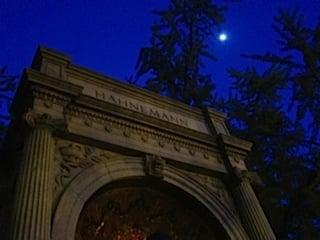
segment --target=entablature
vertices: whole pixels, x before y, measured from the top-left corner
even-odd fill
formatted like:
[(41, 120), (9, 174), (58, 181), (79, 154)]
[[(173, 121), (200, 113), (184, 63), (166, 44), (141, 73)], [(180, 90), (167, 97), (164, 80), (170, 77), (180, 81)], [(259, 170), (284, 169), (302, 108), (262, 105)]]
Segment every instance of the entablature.
[[(87, 138), (147, 154), (154, 154), (175, 161), (222, 173), (228, 173), (225, 160), (233, 162), (241, 169), (246, 169), (244, 161), (246, 154), (250, 147), (243, 149), (242, 142), (238, 142), (230, 135), (225, 123), (225, 115), (213, 109), (199, 109), (136, 87), (128, 84), (122, 83), (72, 64), (68, 57), (44, 48), (39, 48), (31, 69), (26, 70), (23, 79), (23, 84), (30, 96), (31, 100), (27, 108), (39, 113), (44, 113), (66, 121), (66, 132), (80, 138)], [(228, 154), (227, 158), (221, 154), (220, 139), (225, 139), (229, 141), (222, 141)], [(18, 99), (19, 103), (24, 104), (25, 99)], [(235, 143), (236, 148), (230, 146), (230, 142)], [(236, 153), (234, 149), (240, 149), (244, 150)]]

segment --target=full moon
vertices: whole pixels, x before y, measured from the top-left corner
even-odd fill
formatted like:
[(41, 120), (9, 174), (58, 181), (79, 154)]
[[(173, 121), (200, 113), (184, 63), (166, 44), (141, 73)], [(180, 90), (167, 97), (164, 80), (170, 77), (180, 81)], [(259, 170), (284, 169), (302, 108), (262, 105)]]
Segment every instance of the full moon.
[(219, 40), (219, 41), (223, 42), (227, 40), (227, 35), (224, 33), (219, 34), (219, 38), (218, 36)]

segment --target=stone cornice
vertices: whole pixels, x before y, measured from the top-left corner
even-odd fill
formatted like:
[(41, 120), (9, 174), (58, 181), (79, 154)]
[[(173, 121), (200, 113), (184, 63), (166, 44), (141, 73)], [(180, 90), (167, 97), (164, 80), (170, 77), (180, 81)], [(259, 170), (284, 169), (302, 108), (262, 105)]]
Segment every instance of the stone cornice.
[(132, 96), (147, 102), (154, 102), (156, 101), (159, 106), (168, 107), (173, 107), (175, 110), (183, 112), (198, 118), (203, 119), (202, 113), (201, 109), (194, 107), (188, 105), (174, 99), (159, 95), (151, 91), (113, 79), (107, 76), (97, 73), (74, 64), (70, 64), (66, 70), (68, 77), (77, 77), (84, 81), (89, 81), (89, 82), (97, 84), (97, 86), (106, 87), (112, 88), (115, 91), (119, 91), (129, 96)]
[(148, 126), (136, 121), (132, 121), (114, 116), (112, 114), (100, 113), (72, 104), (71, 104), (66, 107), (64, 114), (67, 116), (76, 117), (83, 120), (85, 124), (91, 126), (93, 122), (99, 123), (104, 125), (107, 132), (111, 132), (113, 127), (125, 129), (132, 133), (136, 133), (141, 135), (142, 141), (144, 141), (143, 136), (156, 138), (159, 139), (166, 139), (168, 142), (177, 143), (182, 146), (192, 149), (200, 149), (204, 152), (207, 152), (211, 149), (217, 149), (217, 144), (212, 137), (203, 138), (206, 134), (198, 139), (194, 139), (193, 136), (188, 135), (184, 135), (176, 132), (172, 132), (154, 127)]
[(74, 107), (80, 106), (83, 112), (85, 109), (89, 109), (88, 113), (93, 114), (92, 110), (97, 111), (96, 116), (101, 116), (101, 114), (108, 116), (120, 117), (120, 118), (129, 120), (133, 122), (141, 124), (145, 126), (150, 126), (169, 133), (191, 139), (208, 144), (213, 145), (217, 145), (216, 140), (216, 136), (212, 136), (186, 128), (177, 125), (162, 121), (156, 118), (148, 117), (144, 115), (130, 110), (125, 108), (119, 107), (115, 105), (102, 101), (89, 97), (82, 95), (73, 102)]
[(216, 137), (173, 124), (135, 112), (128, 109), (124, 108), (81, 94), (82, 87), (69, 82), (64, 81), (42, 73), (35, 70), (29, 69), (25, 75), (28, 83), (31, 83), (31, 89), (34, 97), (44, 100), (46, 105), (51, 103), (65, 106), (71, 104), (72, 108), (77, 108), (77, 106), (81, 107), (81, 111), (95, 118), (98, 116), (110, 116), (119, 117), (122, 119), (126, 119), (130, 121), (155, 128), (162, 132), (166, 132), (169, 134), (177, 135), (190, 140), (215, 146), (217, 145), (216, 141)]
[(87, 109), (72, 105), (68, 105), (65, 111), (65, 118), (68, 119), (68, 130), (69, 134), (86, 138), (103, 143), (106, 142), (111, 145), (125, 148), (142, 153), (153, 154), (157, 153), (159, 156), (190, 165), (197, 166), (203, 168), (209, 169), (213, 171), (225, 173), (225, 168), (217, 147), (214, 142), (201, 142), (159, 129), (154, 128), (116, 117), (111, 116), (107, 114), (98, 113), (95, 111), (90, 111)]
[(110, 96), (115, 96), (116, 98), (120, 98), (124, 101), (128, 101), (141, 106), (143, 105), (150, 109), (151, 108), (162, 112), (165, 111), (185, 119), (189, 122), (193, 129), (201, 132), (210, 134), (205, 117), (203, 114), (202, 109), (191, 107), (180, 102), (163, 97), (149, 91), (132, 86), (127, 84), (116, 82), (113, 80), (108, 81), (102, 78), (98, 79), (88, 76), (82, 75), (77, 72), (69, 73), (71, 72), (66, 68), (68, 81), (84, 86), (83, 95), (89, 96), (104, 101), (110, 101)]
[(41, 99), (43, 100), (46, 107), (51, 107), (53, 103), (54, 104), (57, 104), (62, 106), (66, 106), (71, 100), (71, 98), (70, 97), (66, 97), (66, 95), (52, 91), (48, 90), (48, 89), (38, 85), (33, 85), (35, 86), (31, 86), (32, 95), (34, 98)]
[(71, 58), (65, 54), (45, 47), (43, 46), (39, 46), (37, 49), (37, 50), (32, 63), (32, 68), (39, 69), (40, 69), (42, 60), (44, 59), (48, 59), (59, 63), (64, 65), (68, 65), (71, 61)]
[(250, 151), (253, 144), (252, 143), (241, 139), (233, 136), (222, 135), (221, 133), (221, 139), (225, 146), (226, 147), (231, 148), (235, 150), (237, 150), (236, 149), (245, 153), (249, 152)]
[[(154, 108), (160, 110), (164, 114), (171, 113), (170, 117), (180, 125), (184, 124), (188, 128), (188, 122), (182, 122), (187, 119), (191, 122), (190, 128), (197, 131), (211, 135), (216, 135), (221, 132), (228, 134), (224, 121), (224, 115), (213, 109), (208, 110), (210, 117), (218, 131), (214, 132), (210, 132), (208, 128), (208, 123), (201, 109), (189, 106), (181, 102), (157, 94), (147, 90), (123, 82), (117, 81), (111, 78), (76, 65), (71, 62), (71, 58), (65, 54), (43, 47), (38, 47), (32, 66), (33, 70), (27, 70), (28, 79), (38, 84), (44, 84), (52, 89), (75, 95), (81, 94), (96, 98), (102, 94), (106, 94), (106, 89), (111, 94), (118, 94), (119, 99), (125, 96), (130, 103), (143, 105), (147, 108)], [(81, 85), (83, 88), (81, 91)]]
[(33, 69), (30, 69), (26, 70), (25, 74), (27, 78), (28, 82), (46, 87), (53, 90), (73, 96), (77, 96), (81, 94), (83, 89), (83, 87), (77, 85), (51, 76), (45, 74)]

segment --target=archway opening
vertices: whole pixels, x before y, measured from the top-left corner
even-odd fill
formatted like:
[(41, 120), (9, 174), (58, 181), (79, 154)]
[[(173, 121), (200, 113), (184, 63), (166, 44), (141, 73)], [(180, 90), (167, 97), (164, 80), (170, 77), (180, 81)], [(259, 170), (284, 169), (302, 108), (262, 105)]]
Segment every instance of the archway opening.
[(201, 204), (188, 194), (174, 186), (157, 179), (145, 177), (143, 178), (131, 178), (110, 183), (100, 189), (88, 199), (81, 212), (77, 225), (76, 236), (75, 240), (169, 240), (173, 240), (178, 239), (189, 240), (229, 239), (225, 231), (214, 216)]

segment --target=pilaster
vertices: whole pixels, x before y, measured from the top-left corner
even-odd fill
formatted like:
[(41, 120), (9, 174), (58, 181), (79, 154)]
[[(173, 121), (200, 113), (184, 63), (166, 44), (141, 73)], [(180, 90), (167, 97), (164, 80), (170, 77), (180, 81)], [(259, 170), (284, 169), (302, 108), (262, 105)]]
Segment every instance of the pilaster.
[(256, 179), (257, 179), (257, 176), (247, 171), (241, 171), (235, 168), (235, 173), (237, 178), (237, 182), (232, 186), (232, 193), (239, 212), (244, 226), (250, 238), (254, 240), (272, 240), (276, 238), (270, 225), (256, 196), (254, 192), (250, 183)]
[(54, 142), (52, 136), (53, 126), (58, 122), (50, 118), (48, 114), (38, 114), (34, 112), (28, 112), (25, 116), (25, 120), (31, 127), (30, 131), (25, 141), (22, 160), (16, 188), (16, 199), (14, 207), (14, 211), (10, 239), (15, 240), (50, 240), (50, 235), (52, 208), (52, 197), (53, 191), (52, 186), (53, 172)]
[(231, 194), (233, 195), (234, 201), (245, 229), (251, 240), (272, 240), (276, 238), (259, 202), (254, 192), (250, 183), (253, 182), (257, 184), (261, 184), (261, 178), (254, 172), (249, 172), (246, 167), (245, 162), (247, 154), (251, 149), (252, 143), (236, 138), (236, 137), (219, 134), (219, 145), (224, 158), (224, 161), (229, 173), (228, 178)]

